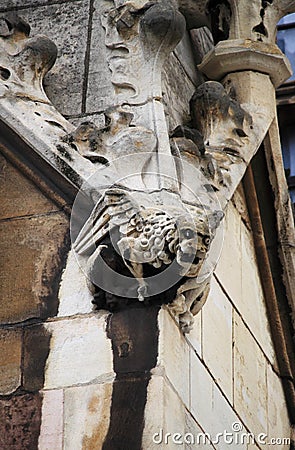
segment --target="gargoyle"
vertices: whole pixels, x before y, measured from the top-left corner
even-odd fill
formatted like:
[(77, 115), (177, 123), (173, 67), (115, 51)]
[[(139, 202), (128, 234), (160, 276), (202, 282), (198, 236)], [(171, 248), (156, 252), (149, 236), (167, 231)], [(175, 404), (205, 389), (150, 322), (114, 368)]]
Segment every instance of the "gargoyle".
[[(174, 194), (166, 193), (165, 205), (159, 202), (159, 193), (129, 193), (121, 189), (108, 189), (93, 210), (76, 239), (74, 248), (80, 258), (80, 263), (85, 258), (84, 264), (90, 287), (95, 297), (94, 302), (98, 308), (111, 309), (122, 307), (124, 303), (123, 297), (145, 303), (171, 303), (170, 307), (179, 318), (180, 326), (184, 332), (190, 331), (193, 323), (193, 314), (198, 312), (205, 301), (208, 293), (208, 277), (203, 280), (198, 278), (217, 227), (223, 216), (221, 211), (212, 212), (201, 206), (184, 205)], [(114, 273), (121, 275), (117, 285)], [(107, 291), (103, 290), (106, 285)]]

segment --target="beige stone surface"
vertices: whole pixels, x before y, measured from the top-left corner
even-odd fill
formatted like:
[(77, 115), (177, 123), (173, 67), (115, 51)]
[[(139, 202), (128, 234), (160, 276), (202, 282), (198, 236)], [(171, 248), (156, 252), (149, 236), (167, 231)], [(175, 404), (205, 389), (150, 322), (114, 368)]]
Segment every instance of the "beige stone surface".
[(52, 391), (43, 391), (42, 410), (42, 416), (40, 432), (39, 438), (38, 445), (39, 450), (63, 450), (63, 435), (64, 401), (64, 394), (62, 390), (54, 390)]
[[(209, 79), (220, 80), (227, 75), (231, 76), (232, 73), (242, 73), (242, 78), (245, 73), (250, 73), (255, 77), (256, 75), (267, 74), (269, 75), (264, 82), (266, 84), (271, 81), (275, 87), (279, 86), (290, 77), (292, 73), (290, 63), (286, 57), (276, 45), (270, 44), (266, 45), (260, 42), (248, 39), (236, 39), (234, 40), (220, 41), (211, 52), (206, 55), (201, 63), (198, 67), (203, 73), (207, 75)], [(270, 92), (270, 89), (265, 89), (266, 95)]]
[(242, 316), (247, 325), (258, 341), (266, 355), (273, 364), (277, 364), (273, 346), (267, 316), (265, 302), (262, 290), (261, 283), (256, 260), (253, 239), (251, 233), (242, 221), (239, 213), (231, 202), (228, 206), (225, 219), (225, 229), (223, 246), (220, 258), (215, 273), (218, 280), (229, 296), (232, 302)]
[(63, 249), (65, 237), (68, 229), (68, 222), (63, 212), (18, 220), (0, 222), (0, 258), (1, 262), (0, 281), (0, 322), (9, 323), (18, 322), (33, 317), (39, 317), (46, 314), (47, 309), (51, 310), (55, 300), (51, 299), (51, 303), (47, 302), (55, 287), (56, 277), (61, 271), (59, 254)]
[[(230, 446), (234, 446), (235, 450), (246, 450), (247, 446), (247, 441), (242, 439), (242, 433), (248, 433), (240, 419), (231, 407), (216, 385), (214, 385), (213, 388), (212, 400), (211, 429), (212, 429), (211, 434), (213, 437), (212, 441), (215, 447), (219, 450), (228, 450)], [(224, 432), (232, 434), (227, 437), (226, 435), (220, 436), (220, 433), (224, 433)], [(238, 428), (238, 432), (234, 431)]]
[(90, 313), (93, 309), (92, 301), (93, 297), (88, 288), (86, 275), (78, 262), (77, 257), (74, 251), (70, 251), (68, 257), (66, 265), (63, 274), (58, 295), (59, 299), (58, 317), (71, 316), (77, 314), (81, 314)]
[(210, 440), (206, 436), (204, 432), (189, 413), (186, 413), (185, 421), (185, 425), (186, 442), (184, 446), (185, 450), (193, 450), (197, 448), (201, 450), (207, 450), (215, 448), (210, 444)]
[(191, 345), (198, 354), (198, 355), (202, 356), (202, 310), (195, 316), (194, 317), (194, 322), (193, 329), (188, 333), (185, 336), (186, 341)]
[(1, 202), (0, 219), (19, 217), (28, 215), (32, 216), (33, 215), (47, 212), (57, 210), (57, 206), (43, 195), (31, 181), (30, 181), (15, 168), (5, 157), (0, 154), (0, 196)]
[(203, 358), (205, 363), (230, 402), (233, 400), (233, 385), (232, 362), (232, 306), (215, 279), (212, 278), (211, 288), (208, 300), (204, 306), (202, 311), (203, 317), (203, 325), (202, 329), (203, 337)]
[[(291, 432), (291, 427), (289, 418), (283, 389), (281, 381), (270, 365), (267, 365), (267, 377), (268, 399), (268, 430), (267, 434), (269, 439), (284, 438), (290, 438)], [(289, 449), (289, 445), (283, 445), (278, 448), (284, 450)]]
[(241, 222), (240, 215), (230, 202), (227, 207), (226, 214), (224, 221), (224, 240), (222, 250), (215, 273), (224, 288), (231, 299), (234, 302), (241, 297), (242, 293), (241, 276), (241, 242), (240, 238), (241, 234)]
[(60, 320), (55, 322), (47, 323), (46, 327), (52, 334), (50, 345), (50, 352), (47, 360), (45, 376), (45, 389), (51, 389), (93, 382), (98, 379), (101, 381), (113, 379), (113, 367), (111, 341), (107, 338), (105, 328), (105, 316), (100, 317), (92, 316), (93, 317), (75, 318), (68, 320)]
[(65, 389), (64, 415), (65, 419), (64, 428), (64, 444), (63, 448), (66, 450), (91, 450), (101, 448), (107, 433), (109, 425), (112, 390), (112, 383), (104, 383)]
[(15, 391), (21, 384), (21, 365), (22, 343), (22, 333), (20, 329), (9, 329), (5, 330), (3, 328), (0, 332), (0, 395), (7, 395)]
[(197, 356), (192, 353), (191, 356), (191, 402), (190, 411), (195, 419), (205, 432), (209, 434), (216, 449), (221, 450), (229, 450), (229, 444), (223, 437), (225, 431), (233, 434), (235, 449), (246, 450), (246, 443), (243, 443), (240, 437), (236, 438), (236, 434), (233, 430), (234, 423), (239, 422), (242, 432), (246, 432), (244, 426), (227, 400), (222, 394), (205, 367)]
[(160, 332), (159, 337), (159, 352), (157, 365), (163, 368), (166, 375), (176, 390), (183, 402), (187, 405), (189, 404), (189, 348), (182, 333), (174, 320), (166, 309), (162, 308), (159, 314), (159, 328)]
[(252, 236), (243, 223), (241, 226), (241, 239), (242, 261), (242, 294), (241, 301), (237, 301), (238, 308), (243, 318), (259, 343), (272, 364), (276, 364), (276, 358), (269, 327), (266, 306), (257, 265), (255, 254), (255, 250)]
[(209, 373), (198, 357), (193, 351), (191, 351), (190, 360), (190, 408), (189, 408), (194, 418), (204, 430), (209, 432), (211, 423), (213, 386), (213, 380)]
[(234, 404), (235, 408), (251, 431), (256, 435), (267, 432), (267, 394), (266, 371), (267, 366), (265, 357), (251, 334), (239, 316), (235, 313), (234, 318), (234, 382), (235, 386), (234, 395)]
[[(145, 450), (154, 450), (164, 448), (175, 449), (182, 446), (173, 441), (184, 441), (185, 429), (185, 408), (181, 400), (169, 382), (162, 375), (153, 375), (148, 385), (147, 400), (145, 411), (145, 425), (143, 433), (142, 448)], [(174, 433), (179, 433), (179, 436), (173, 438)]]

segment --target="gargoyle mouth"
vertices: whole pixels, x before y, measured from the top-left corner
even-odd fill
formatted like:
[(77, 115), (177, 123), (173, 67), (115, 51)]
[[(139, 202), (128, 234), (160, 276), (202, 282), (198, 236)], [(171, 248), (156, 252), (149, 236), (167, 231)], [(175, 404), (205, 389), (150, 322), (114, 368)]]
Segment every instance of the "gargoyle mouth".
[(196, 265), (200, 262), (200, 258), (196, 256), (194, 257), (195, 256), (191, 253), (182, 253), (181, 252), (180, 257), (181, 262), (186, 263), (190, 263)]

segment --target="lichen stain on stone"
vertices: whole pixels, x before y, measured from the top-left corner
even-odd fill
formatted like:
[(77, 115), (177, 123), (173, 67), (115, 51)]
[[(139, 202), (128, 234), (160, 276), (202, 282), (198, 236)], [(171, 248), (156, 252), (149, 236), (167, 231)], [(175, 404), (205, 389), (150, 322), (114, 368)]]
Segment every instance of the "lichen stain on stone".
[(103, 385), (103, 392), (101, 396), (101, 389), (100, 392), (95, 394), (90, 401), (87, 408), (88, 410), (86, 430), (82, 443), (82, 450), (91, 450), (95, 449), (102, 448), (102, 446), (108, 431), (110, 420), (110, 406), (112, 394), (112, 383)]
[(8, 397), (0, 399), (0, 447), (2, 450), (9, 449), (19, 450), (30, 449), (38, 449), (38, 438), (40, 433), (41, 415), (42, 397), (40, 393), (35, 394), (28, 394)]

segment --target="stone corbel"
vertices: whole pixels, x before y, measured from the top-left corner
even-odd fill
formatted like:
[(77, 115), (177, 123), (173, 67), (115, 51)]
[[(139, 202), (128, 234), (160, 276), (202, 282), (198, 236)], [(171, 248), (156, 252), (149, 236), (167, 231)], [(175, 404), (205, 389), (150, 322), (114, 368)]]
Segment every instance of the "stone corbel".
[[(71, 227), (74, 253), (87, 278), (93, 302), (98, 309), (114, 310), (135, 305), (168, 304), (185, 333), (191, 329), (194, 315), (200, 310), (207, 298), (212, 273), (218, 252), (218, 234), (226, 206), (266, 133), (275, 114), (274, 86), (275, 70), (270, 71), (271, 64), (258, 62), (261, 51), (277, 70), (286, 65), (284, 57), (268, 42), (258, 39), (253, 44), (252, 37), (236, 36), (231, 40), (220, 42), (199, 67), (214, 80), (200, 85), (191, 101), (191, 125), (182, 124), (169, 136), (162, 102), (161, 73), (164, 61), (180, 40), (185, 28), (184, 18), (170, 2), (122, 1), (116, 0), (113, 7), (101, 18), (106, 34), (110, 75), (114, 88), (116, 104), (105, 112), (105, 126), (100, 128), (88, 122), (76, 129), (57, 112), (43, 91), (42, 79), (56, 58), (56, 48), (50, 40), (42, 36), (29, 37), (29, 27), (18, 18), (3, 18), (0, 29), (0, 84), (1, 120), (23, 137), (38, 154), (80, 190), (73, 208)], [(231, 24), (236, 24), (236, 2), (210, 3), (181, 1), (181, 9), (185, 14), (189, 6), (200, 7), (199, 26), (212, 17), (227, 34), (232, 33)], [(218, 57), (218, 51), (225, 48), (224, 58)], [(243, 57), (226, 57), (226, 52)]]

